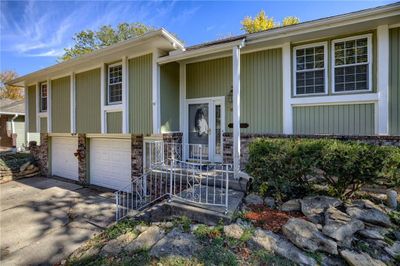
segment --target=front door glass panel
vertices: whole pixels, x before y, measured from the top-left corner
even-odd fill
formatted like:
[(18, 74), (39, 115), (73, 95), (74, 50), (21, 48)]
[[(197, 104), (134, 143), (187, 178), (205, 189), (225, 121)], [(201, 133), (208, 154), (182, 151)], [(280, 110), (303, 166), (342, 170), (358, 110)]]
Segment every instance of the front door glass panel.
[(189, 149), (188, 160), (198, 160), (200, 159), (205, 160), (209, 160), (209, 150), (208, 152), (209, 144), (209, 136), (210, 132), (209, 123), (209, 103), (198, 103), (194, 104), (188, 104), (189, 113), (188, 130), (189, 145)]

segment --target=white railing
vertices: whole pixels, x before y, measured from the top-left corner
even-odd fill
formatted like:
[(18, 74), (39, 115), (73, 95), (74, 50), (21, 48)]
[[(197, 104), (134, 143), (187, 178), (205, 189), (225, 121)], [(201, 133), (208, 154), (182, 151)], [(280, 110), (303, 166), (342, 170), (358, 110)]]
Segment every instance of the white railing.
[(116, 220), (119, 220), (133, 212), (142, 210), (154, 203), (164, 199), (184, 201), (199, 205), (223, 207), (225, 213), (228, 209), (229, 191), (229, 180), (233, 173), (231, 165), (195, 163), (172, 159), (160, 164), (157, 159), (143, 175), (133, 180), (130, 186), (123, 190), (115, 192), (116, 200)]

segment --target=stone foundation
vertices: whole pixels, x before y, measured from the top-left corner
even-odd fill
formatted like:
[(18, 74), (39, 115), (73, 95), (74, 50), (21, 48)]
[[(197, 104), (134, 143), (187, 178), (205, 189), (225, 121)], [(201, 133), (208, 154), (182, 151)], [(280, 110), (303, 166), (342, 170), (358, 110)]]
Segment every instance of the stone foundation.
[(40, 133), (40, 139), (41, 145), (38, 146), (36, 141), (33, 141), (29, 142), (29, 150), (33, 157), (37, 163), (41, 173), (44, 176), (50, 176), (49, 169), (49, 164), (48, 166), (49, 161), (48, 159), (49, 147), (48, 143), (49, 141), (49, 137), (47, 133)]
[[(400, 147), (400, 136), (352, 136), (330, 135), (296, 135), (274, 134), (245, 134), (241, 133), (241, 157), (240, 161), (241, 167), (243, 170), (249, 158), (249, 144), (254, 140), (258, 138), (285, 138), (324, 139), (335, 139), (343, 141), (357, 141), (373, 145), (384, 146), (393, 146)], [(223, 159), (224, 163), (233, 163), (233, 133), (223, 133)]]
[(143, 142), (144, 138), (142, 134), (132, 134), (131, 137), (131, 161), (132, 167), (131, 165), (132, 180), (136, 177), (140, 177), (143, 173)]
[(89, 139), (86, 138), (86, 134), (78, 134), (78, 148), (75, 154), (74, 154), (76, 158), (77, 157), (78, 160), (78, 164), (79, 182), (83, 184), (89, 184), (89, 178), (87, 166), (88, 166), (89, 152)]

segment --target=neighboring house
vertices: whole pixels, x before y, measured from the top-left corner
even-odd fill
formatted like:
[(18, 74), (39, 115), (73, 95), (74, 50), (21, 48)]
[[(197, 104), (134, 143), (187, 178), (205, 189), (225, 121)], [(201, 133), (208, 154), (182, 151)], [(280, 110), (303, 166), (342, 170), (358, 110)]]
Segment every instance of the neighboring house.
[(203, 160), (228, 162), (225, 141), (233, 136), (233, 161), (237, 172), (240, 152), (239, 138), (251, 134), (288, 134), (369, 135), (400, 136), (400, 3), (380, 7), (235, 37), (185, 48), (173, 35), (162, 29), (29, 74), (16, 79), (11, 83), (26, 87), (27, 132), (42, 132), (43, 145), (49, 142), (48, 155), (49, 173), (102, 186), (119, 189), (129, 184), (132, 176), (141, 175), (142, 169), (143, 141), (164, 134), (162, 138), (189, 144), (203, 144)]
[(8, 150), (15, 149), (19, 150), (23, 149), (26, 143), (25, 123), (24, 100), (14, 100), (3, 98), (5, 99), (0, 99), (0, 146), (2, 150)]

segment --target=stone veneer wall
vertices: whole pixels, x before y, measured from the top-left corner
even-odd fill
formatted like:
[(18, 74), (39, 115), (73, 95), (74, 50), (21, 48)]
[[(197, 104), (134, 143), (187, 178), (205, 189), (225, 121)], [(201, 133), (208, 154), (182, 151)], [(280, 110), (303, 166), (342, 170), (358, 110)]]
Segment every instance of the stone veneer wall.
[(131, 137), (131, 175), (133, 180), (136, 177), (140, 177), (143, 173), (143, 142), (144, 138), (143, 134), (132, 134)]
[[(182, 147), (183, 133), (181, 132), (172, 132), (170, 133), (163, 133), (162, 136), (164, 144), (164, 158), (182, 160), (182, 154), (183, 156)], [(178, 144), (176, 145), (173, 144)]]
[[(319, 139), (335, 139), (345, 141), (357, 141), (374, 145), (385, 146), (393, 146), (400, 147), (400, 136), (351, 136), (329, 135), (296, 135), (274, 134), (245, 134), (241, 133), (241, 167), (243, 170), (249, 158), (249, 144), (254, 140), (258, 138), (296, 138)], [(233, 133), (223, 133), (223, 159), (224, 163), (233, 163)]]
[(78, 134), (78, 148), (75, 154), (78, 160), (78, 164), (79, 182), (83, 184), (88, 184), (90, 183), (89, 178), (88, 159), (89, 161), (89, 139), (86, 138), (86, 134)]
[(36, 161), (40, 170), (42, 175), (44, 176), (48, 176), (50, 175), (48, 166), (49, 160), (48, 162), (49, 148), (48, 141), (49, 143), (49, 137), (47, 133), (40, 133), (40, 139), (41, 145), (38, 146), (36, 141), (30, 141), (29, 144), (29, 150), (31, 154)]

